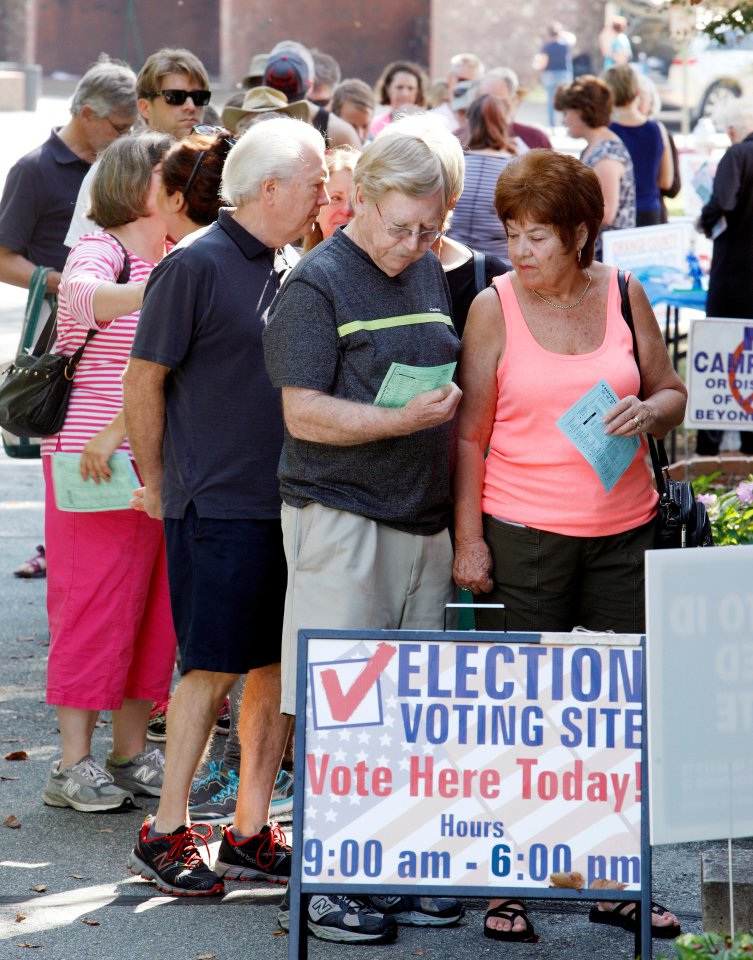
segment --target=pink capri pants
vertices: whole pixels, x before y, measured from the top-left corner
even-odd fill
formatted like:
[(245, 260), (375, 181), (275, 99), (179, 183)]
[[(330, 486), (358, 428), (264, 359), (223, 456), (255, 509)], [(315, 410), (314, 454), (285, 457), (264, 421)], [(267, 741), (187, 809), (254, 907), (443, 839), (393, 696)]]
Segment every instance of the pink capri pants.
[(174, 666), (176, 640), (170, 607), (164, 537), (162, 523), (134, 510), (82, 513), (59, 511), (55, 504), (49, 456), (42, 457), (46, 487), (45, 538), (47, 561), (47, 603), (51, 638), (47, 678), (47, 703), (90, 710), (118, 710), (125, 699), (164, 700), (167, 696)]

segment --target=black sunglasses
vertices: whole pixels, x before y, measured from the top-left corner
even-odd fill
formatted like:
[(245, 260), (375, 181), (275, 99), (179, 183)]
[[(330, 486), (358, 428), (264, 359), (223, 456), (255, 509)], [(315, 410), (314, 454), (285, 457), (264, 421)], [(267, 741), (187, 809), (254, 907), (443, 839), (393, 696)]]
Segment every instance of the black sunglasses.
[(211, 97), (211, 91), (199, 89), (195, 90), (165, 89), (154, 95), (153, 99), (157, 96), (162, 96), (167, 104), (173, 106), (182, 106), (190, 96), (195, 106), (205, 106), (209, 104)]
[[(229, 135), (223, 138), (224, 143), (231, 149), (237, 142), (237, 138), (232, 137), (225, 128), (216, 126), (205, 125), (197, 125), (192, 128), (192, 133), (210, 134), (213, 133), (226, 133)], [(182, 191), (184, 198), (186, 197), (198, 174), (204, 159), (208, 151), (202, 150), (198, 154), (191, 172)]]

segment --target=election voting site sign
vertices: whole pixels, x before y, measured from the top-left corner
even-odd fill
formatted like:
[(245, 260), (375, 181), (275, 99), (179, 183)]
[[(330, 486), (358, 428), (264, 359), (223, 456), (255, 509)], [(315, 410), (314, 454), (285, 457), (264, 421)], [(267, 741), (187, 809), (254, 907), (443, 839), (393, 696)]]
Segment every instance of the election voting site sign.
[(658, 844), (753, 836), (753, 687), (753, 549), (747, 545), (713, 550), (659, 550), (646, 553), (648, 717), (648, 739), (651, 791), (650, 805), (651, 843)]
[(702, 318), (693, 320), (690, 327), (687, 372), (688, 399), (685, 422), (687, 426), (722, 429), (753, 430), (753, 321), (742, 319), (726, 319)]
[(615, 879), (634, 891), (641, 887), (641, 805), (642, 651), (639, 637), (621, 637), (615, 645), (601, 645), (597, 637), (566, 634), (562, 644), (543, 642), (534, 634), (470, 634), (300, 631), (297, 716), (306, 719), (297, 736), (296, 773), (303, 791), (301, 874), (302, 888), (367, 890), (379, 886), (394, 892), (412, 886), (452, 888), (456, 894), (491, 887), (548, 888), (552, 872), (580, 871), (588, 887), (598, 878)]

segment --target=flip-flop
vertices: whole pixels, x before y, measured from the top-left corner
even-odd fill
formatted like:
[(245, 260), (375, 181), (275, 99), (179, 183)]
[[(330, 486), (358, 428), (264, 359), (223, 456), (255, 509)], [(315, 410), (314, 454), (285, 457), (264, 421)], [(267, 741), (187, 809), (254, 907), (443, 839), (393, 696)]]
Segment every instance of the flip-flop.
[[(533, 926), (528, 918), (524, 904), (517, 900), (504, 900), (501, 904), (487, 911), (484, 921), (484, 935), (489, 938), (500, 941), (515, 942), (530, 941), (536, 939)], [(525, 929), (519, 931), (494, 929), (489, 927), (486, 922), (489, 917), (499, 918), (507, 920), (512, 924), (517, 917), (521, 917), (525, 922)]]
[(24, 579), (32, 579), (46, 577), (46, 555), (44, 545), (39, 545), (35, 556), (26, 561), (14, 572), (14, 576)]
[[(591, 922), (619, 927), (628, 931), (636, 933), (639, 903), (635, 901), (617, 901), (614, 906), (606, 909), (600, 909), (598, 905), (593, 906), (588, 914)], [(657, 926), (652, 923), (652, 937), (664, 939), (674, 939), (682, 933), (680, 925), (674, 924), (667, 926)], [(655, 902), (652, 902), (651, 911), (653, 915), (661, 915), (668, 912), (667, 908)]]

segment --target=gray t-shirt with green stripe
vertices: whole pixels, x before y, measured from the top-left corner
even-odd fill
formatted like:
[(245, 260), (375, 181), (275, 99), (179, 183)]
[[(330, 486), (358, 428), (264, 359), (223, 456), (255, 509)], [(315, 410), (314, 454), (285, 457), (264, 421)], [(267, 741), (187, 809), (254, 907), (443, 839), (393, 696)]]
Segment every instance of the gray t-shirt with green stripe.
[[(333, 237), (318, 246), (295, 266), (272, 308), (263, 337), (267, 370), (274, 386), (308, 388), (353, 401), (372, 404), (393, 362), (425, 367), (450, 363), (457, 360), (460, 344), (451, 322), (447, 284), (439, 260), (431, 252), (391, 279), (339, 228)], [(298, 508), (314, 502), (370, 518), (406, 532), (429, 535), (446, 528), (451, 516), (450, 478), (454, 453), (454, 426), (449, 423), (414, 434), (351, 446), (334, 446), (294, 439), (287, 429), (278, 473), (283, 501)]]

